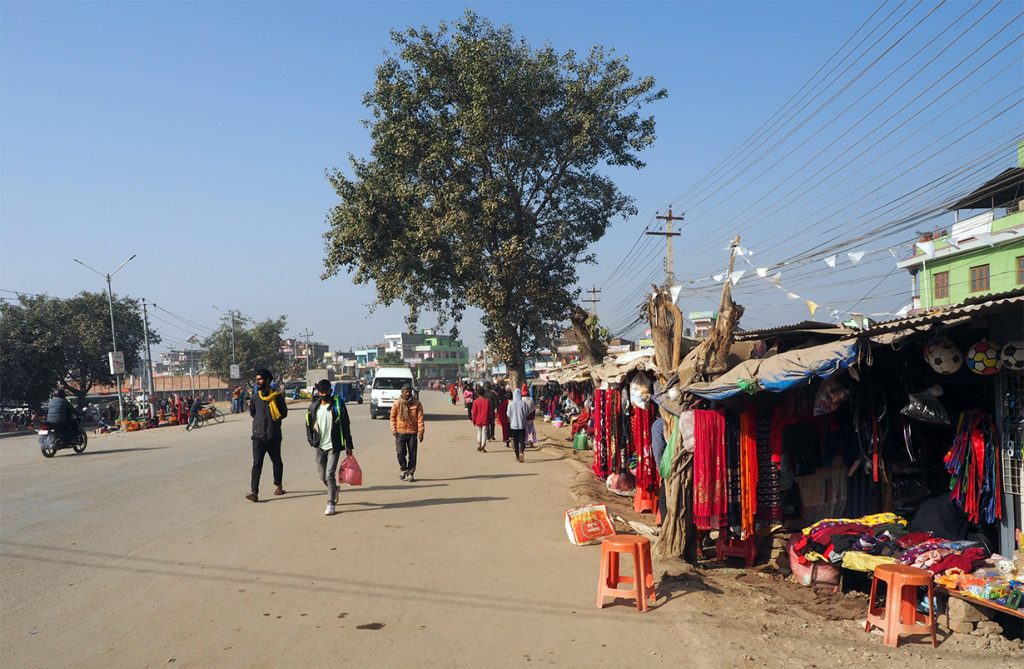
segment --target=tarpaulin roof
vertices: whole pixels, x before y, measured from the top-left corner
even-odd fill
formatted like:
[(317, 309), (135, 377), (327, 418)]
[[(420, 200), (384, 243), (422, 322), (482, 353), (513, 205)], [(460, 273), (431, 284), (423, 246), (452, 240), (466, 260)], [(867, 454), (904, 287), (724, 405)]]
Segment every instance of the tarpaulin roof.
[(857, 339), (848, 339), (820, 345), (787, 351), (768, 358), (746, 360), (713, 381), (690, 384), (681, 390), (707, 399), (721, 400), (743, 392), (753, 393), (762, 390), (780, 392), (800, 383), (804, 383), (815, 377), (826, 378), (856, 361), (858, 352)]

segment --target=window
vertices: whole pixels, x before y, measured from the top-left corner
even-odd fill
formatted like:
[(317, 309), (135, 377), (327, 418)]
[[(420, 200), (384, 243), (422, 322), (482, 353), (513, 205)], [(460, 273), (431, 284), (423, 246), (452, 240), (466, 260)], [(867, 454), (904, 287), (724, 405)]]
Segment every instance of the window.
[(990, 285), (989, 281), (990, 273), (989, 265), (970, 267), (970, 291), (975, 292), (989, 290)]
[(1016, 280), (1017, 284), (1024, 284), (1024, 256), (1018, 256), (1016, 259)]
[(949, 298), (949, 271), (944, 271), (942, 272), (938, 272), (933, 275), (933, 285), (934, 283), (933, 295), (935, 299)]

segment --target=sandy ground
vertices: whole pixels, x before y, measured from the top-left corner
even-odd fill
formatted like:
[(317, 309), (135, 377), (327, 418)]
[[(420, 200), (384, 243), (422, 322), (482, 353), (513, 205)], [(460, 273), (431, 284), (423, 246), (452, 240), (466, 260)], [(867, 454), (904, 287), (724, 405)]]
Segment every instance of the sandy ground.
[[(387, 422), (370, 420), (367, 406), (350, 405), (357, 452), (366, 486), (341, 492), (337, 516), (323, 516), (325, 494), (303, 436), (303, 405), (294, 405), (285, 425), (285, 496), (272, 498), (268, 461), (260, 504), (245, 502), (250, 462), (247, 416), (189, 433), (173, 428), (94, 438), (83, 456), (64, 451), (49, 461), (40, 456), (33, 436), (0, 440), (0, 667), (308, 666), (453, 667), (549, 665), (579, 667), (643, 661), (648, 666), (739, 667), (874, 665), (912, 667), (1020, 667), (1017, 646), (982, 647), (973, 639), (944, 641), (937, 651), (917, 642), (891, 652), (854, 620), (826, 621), (741, 569), (694, 573), (677, 564), (656, 565), (660, 580), (658, 605), (642, 616), (622, 600), (599, 611), (594, 604), (599, 548), (570, 546), (564, 534), (562, 512), (574, 502), (568, 491), (576, 472), (562, 449), (531, 450), (522, 465), (500, 443), (480, 455), (464, 412), (447, 404), (438, 393), (423, 393), (429, 421), (415, 483), (400, 482)], [(863, 601), (850, 600), (850, 611), (864, 608)]]

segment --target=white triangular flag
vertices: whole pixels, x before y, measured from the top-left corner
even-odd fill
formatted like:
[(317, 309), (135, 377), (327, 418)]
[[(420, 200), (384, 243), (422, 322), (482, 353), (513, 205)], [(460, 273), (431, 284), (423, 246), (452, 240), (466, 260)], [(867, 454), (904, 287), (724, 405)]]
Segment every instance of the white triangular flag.
[(813, 318), (818, 307), (817, 303), (816, 303), (811, 300), (806, 300), (806, 304), (809, 310), (811, 318)]
[(770, 280), (774, 285), (779, 286), (782, 275), (782, 273), (780, 272), (773, 275), (770, 279)]
[(857, 252), (848, 252), (847, 255), (852, 264), (857, 264), (862, 259), (865, 254), (862, 250)]
[(724, 276), (724, 274), (717, 274), (712, 276), (713, 280), (717, 282), (721, 282)]
[(787, 298), (791, 300), (795, 300), (800, 298), (800, 296), (796, 294), (791, 292), (787, 292)]
[(934, 241), (925, 241), (923, 242), (916, 242), (915, 245), (925, 255), (927, 259), (933, 259), (935, 255), (934, 245)]
[(767, 277), (767, 273), (769, 268), (765, 267), (760, 267), (762, 268), (756, 268), (756, 272), (760, 278), (765, 278)]
[(730, 277), (731, 283), (735, 286), (744, 274), (745, 274), (746, 270), (733, 271)]
[(888, 247), (887, 250), (891, 255), (894, 258), (898, 258), (898, 254), (897, 254), (896, 250), (891, 247)]
[(837, 255), (832, 255), (823, 259), (824, 261), (829, 267), (834, 269), (836, 266)]
[(672, 303), (676, 304), (683, 285), (677, 285), (670, 288), (670, 294)]

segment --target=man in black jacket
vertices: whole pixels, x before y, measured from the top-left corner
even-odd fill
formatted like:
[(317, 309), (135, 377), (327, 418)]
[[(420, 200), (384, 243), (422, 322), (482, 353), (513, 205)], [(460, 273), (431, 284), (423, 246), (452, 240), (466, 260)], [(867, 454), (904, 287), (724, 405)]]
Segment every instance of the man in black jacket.
[(63, 389), (59, 389), (54, 392), (54, 397), (49, 400), (47, 407), (46, 421), (50, 428), (56, 431), (62, 439), (70, 437), (75, 426), (78, 413), (66, 398), (66, 394)]
[(269, 387), (274, 377), (268, 369), (260, 369), (255, 376), (257, 389), (251, 399), (249, 410), (252, 420), (252, 444), (253, 462), (251, 474), (251, 493), (244, 496), (250, 501), (257, 502), (264, 457), (268, 454), (272, 462), (275, 489), (273, 495), (281, 495), (286, 493), (282, 486), (283, 464), (281, 456), (281, 445), (282, 439), (281, 422), (287, 414), (287, 408), (283, 394)]
[(337, 473), (341, 449), (345, 450), (347, 457), (352, 455), (353, 446), (349, 415), (343, 398), (332, 394), (331, 383), (322, 379), (316, 386), (318, 396), (313, 399), (306, 416), (306, 430), (308, 443), (315, 449), (318, 474), (328, 490), (328, 499), (324, 515), (334, 515), (338, 488)]

